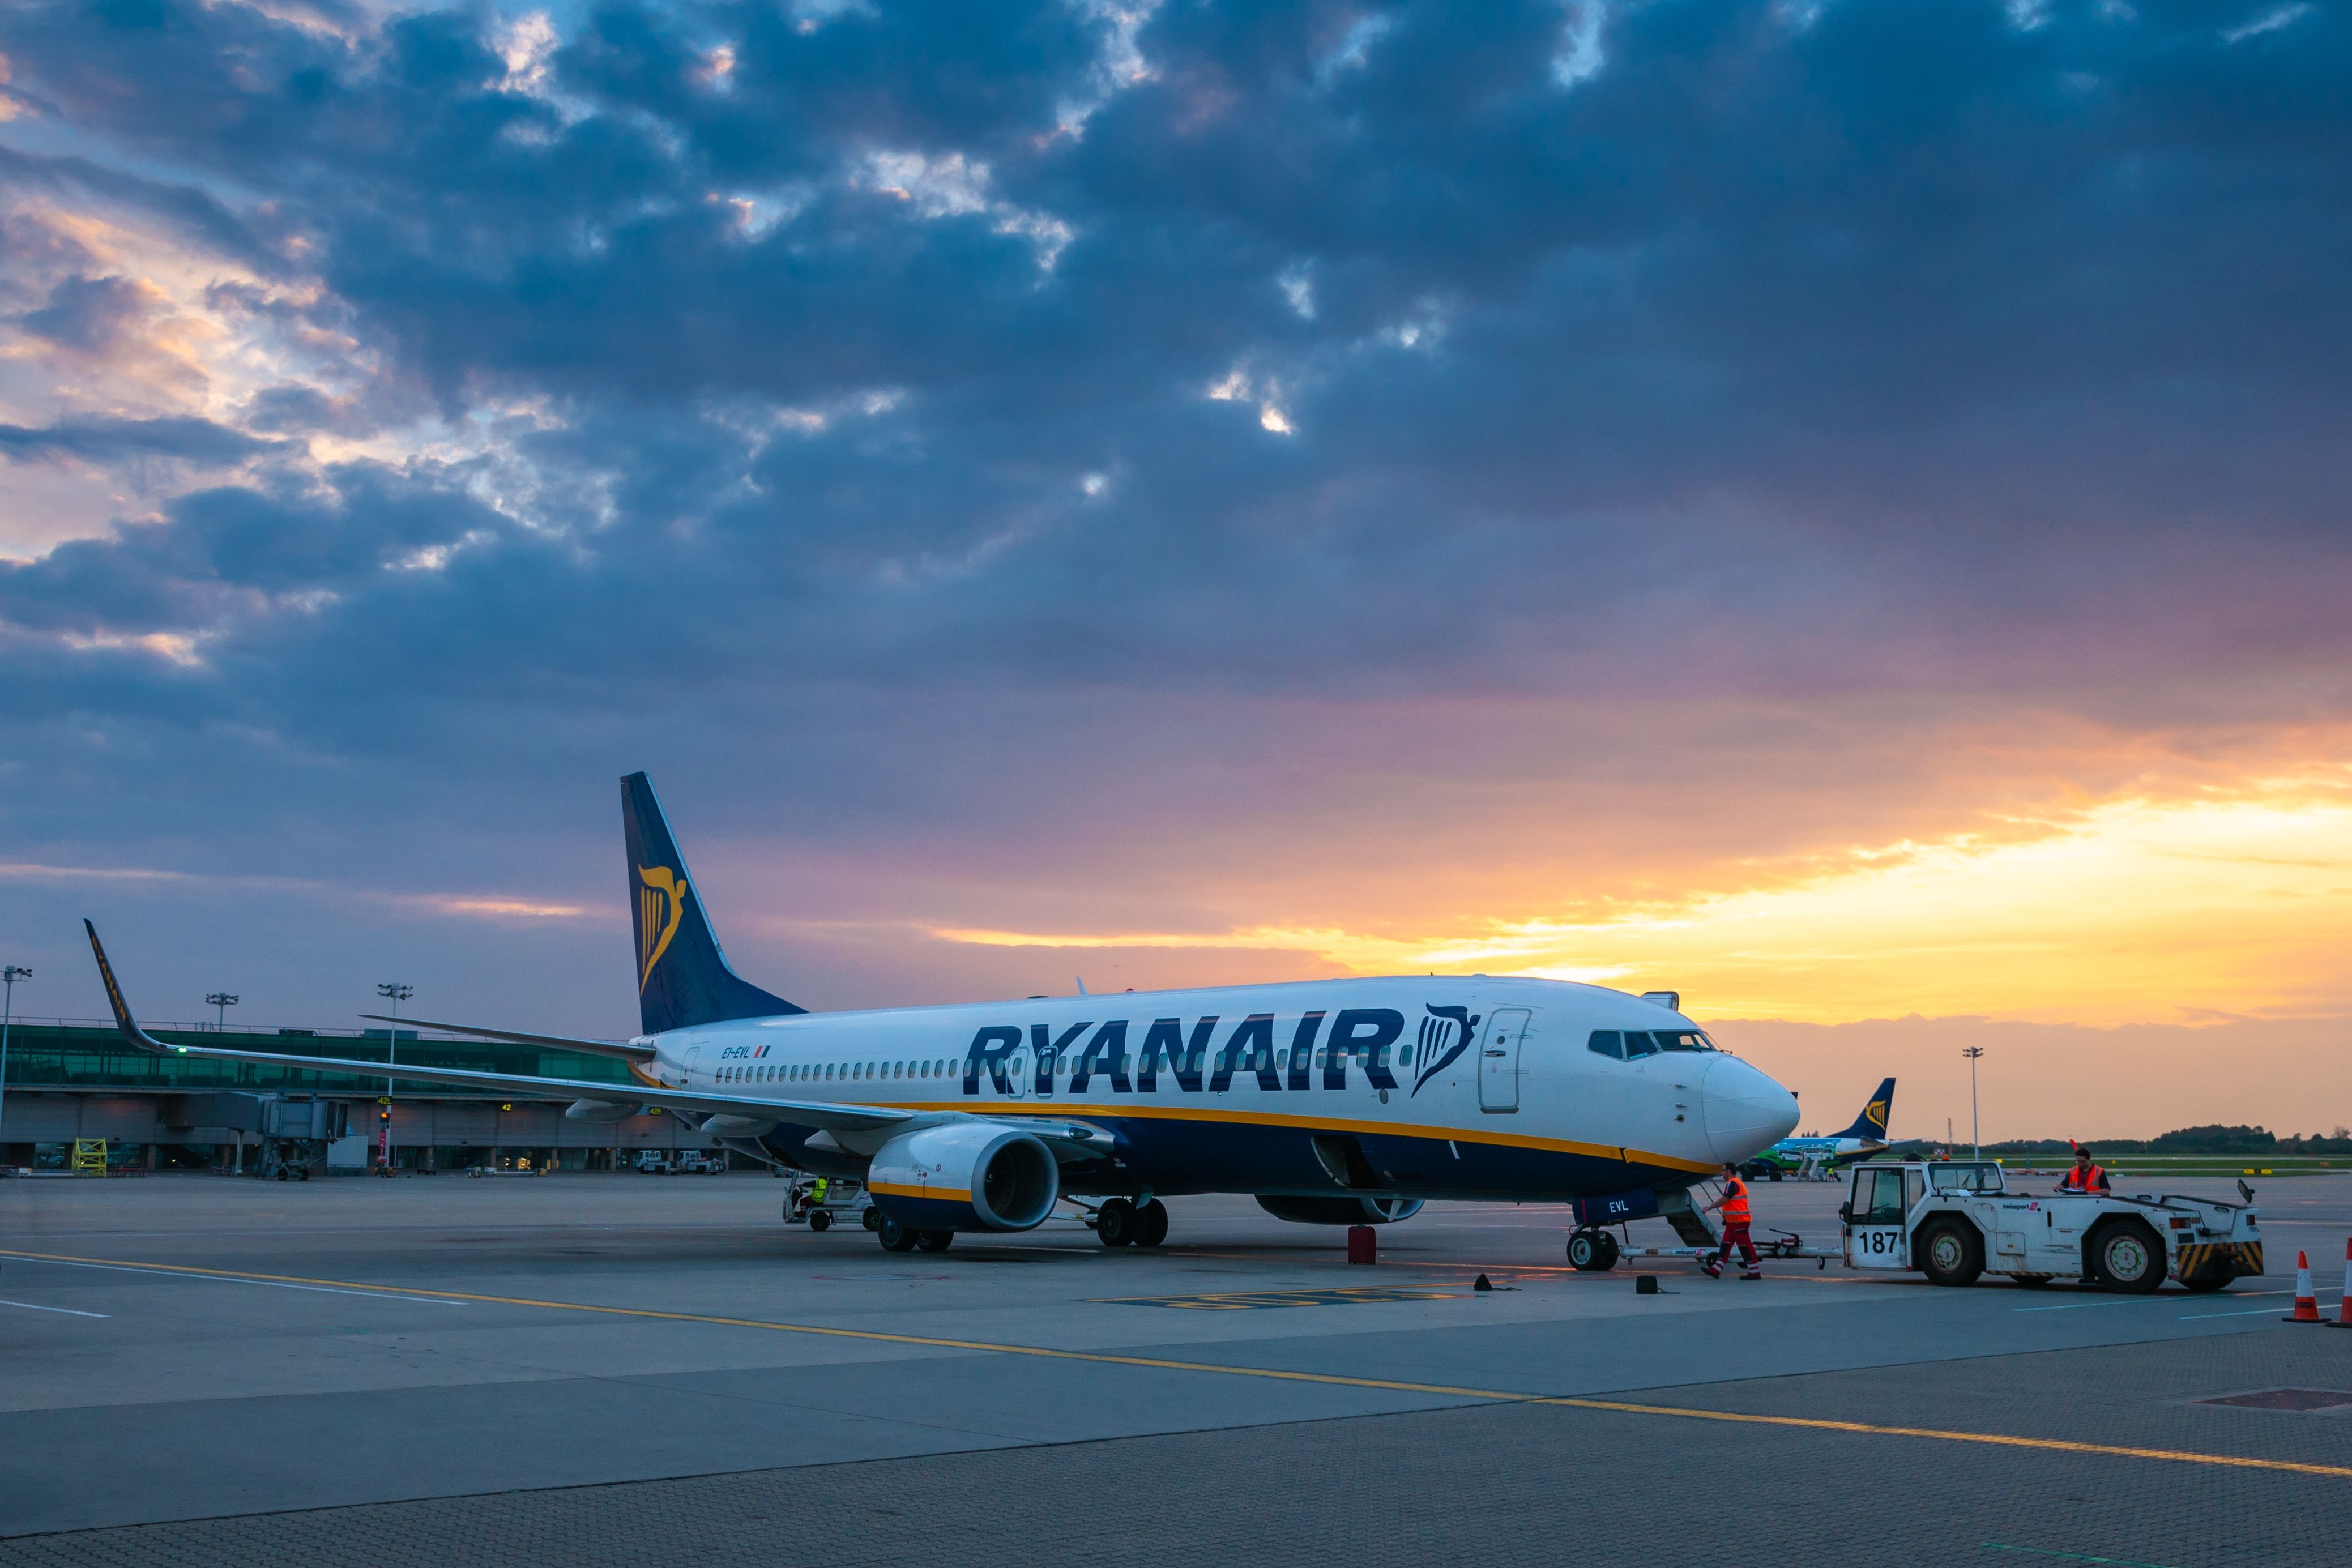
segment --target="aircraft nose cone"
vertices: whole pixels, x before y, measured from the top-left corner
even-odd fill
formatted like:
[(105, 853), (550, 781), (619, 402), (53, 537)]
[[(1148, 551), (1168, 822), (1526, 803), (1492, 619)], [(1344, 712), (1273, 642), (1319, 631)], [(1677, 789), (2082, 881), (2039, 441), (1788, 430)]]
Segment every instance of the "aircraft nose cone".
[(1768, 1075), (1742, 1061), (1725, 1056), (1711, 1064), (1703, 1086), (1704, 1124), (1710, 1151), (1718, 1160), (1744, 1160), (1789, 1134), (1799, 1123), (1799, 1108), (1794, 1097)]

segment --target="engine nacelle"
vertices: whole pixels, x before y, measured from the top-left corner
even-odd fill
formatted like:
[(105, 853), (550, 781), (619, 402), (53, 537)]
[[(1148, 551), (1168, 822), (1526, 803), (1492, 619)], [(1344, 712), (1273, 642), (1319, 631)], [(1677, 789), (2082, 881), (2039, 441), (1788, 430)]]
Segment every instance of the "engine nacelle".
[(627, 1120), (640, 1113), (643, 1108), (640, 1103), (633, 1102), (612, 1102), (591, 1099), (583, 1099), (572, 1103), (564, 1113), (565, 1119), (598, 1123), (615, 1123)]
[(1423, 1206), (1423, 1200), (1393, 1197), (1306, 1197), (1260, 1196), (1255, 1200), (1264, 1210), (1280, 1219), (1297, 1223), (1345, 1226), (1393, 1223), (1412, 1218)]
[(985, 1123), (950, 1123), (905, 1133), (885, 1143), (872, 1159), (865, 1180), (877, 1207), (913, 1229), (1017, 1231), (1034, 1228), (1049, 1215), (1059, 1195), (1057, 1162), (1043, 1142), (1029, 1133)]

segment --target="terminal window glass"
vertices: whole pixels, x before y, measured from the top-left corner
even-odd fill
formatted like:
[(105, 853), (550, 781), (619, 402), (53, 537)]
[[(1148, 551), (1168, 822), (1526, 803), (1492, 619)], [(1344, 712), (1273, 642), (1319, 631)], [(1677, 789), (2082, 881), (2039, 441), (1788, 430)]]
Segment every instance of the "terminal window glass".
[(1594, 1030), (1589, 1038), (1588, 1048), (1591, 1051), (1619, 1060), (1623, 1060), (1624, 1052), (1622, 1031), (1613, 1030)]

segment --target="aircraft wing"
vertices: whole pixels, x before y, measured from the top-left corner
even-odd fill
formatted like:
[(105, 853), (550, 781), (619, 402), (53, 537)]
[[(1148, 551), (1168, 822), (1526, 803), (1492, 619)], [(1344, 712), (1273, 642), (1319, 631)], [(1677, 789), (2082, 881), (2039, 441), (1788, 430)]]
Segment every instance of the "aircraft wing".
[[(84, 921), (119, 1032), (135, 1048), (152, 1054), (252, 1062), (392, 1080), (475, 1087), (541, 1097), (569, 1096), (618, 1103), (635, 1102), (672, 1110), (813, 1127), (837, 1133), (868, 1133), (907, 1123), (966, 1119), (970, 1113), (940, 1113), (826, 1102), (791, 1101), (670, 1088), (642, 1082), (625, 1084), (301, 1055), (168, 1044), (148, 1035), (131, 1013), (93, 925)], [(1079, 1124), (1039, 1124), (1024, 1117), (1018, 1125), (1075, 1155), (1108, 1153), (1108, 1139), (1097, 1130)]]
[(602, 1055), (636, 1062), (652, 1061), (657, 1053), (650, 1047), (629, 1043), (506, 1030), (397, 1016), (362, 1014), (363, 1018), (396, 1025), (404, 1024), (499, 1041), (563, 1049), (583, 1053)]

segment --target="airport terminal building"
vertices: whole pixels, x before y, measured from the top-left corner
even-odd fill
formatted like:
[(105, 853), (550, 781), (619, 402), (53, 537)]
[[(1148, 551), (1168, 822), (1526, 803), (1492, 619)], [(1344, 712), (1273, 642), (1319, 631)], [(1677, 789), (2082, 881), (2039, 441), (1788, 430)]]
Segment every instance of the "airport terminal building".
[[(714, 1142), (658, 1111), (616, 1123), (566, 1118), (569, 1093), (541, 1100), (443, 1086), (401, 1084), (388, 1095), (383, 1080), (251, 1063), (155, 1056), (130, 1047), (110, 1025), (92, 1020), (18, 1019), (9, 1031), (0, 1115), (0, 1166), (64, 1169), (78, 1141), (105, 1139), (108, 1163), (118, 1169), (252, 1168), (266, 1139), (323, 1140), (330, 1169), (357, 1171), (373, 1166), (386, 1110), (394, 1167), (420, 1171), (506, 1168), (613, 1169), (644, 1150), (710, 1150)], [(480, 1042), (404, 1030), (303, 1029), (218, 1030), (207, 1024), (155, 1024), (149, 1030), (163, 1041), (363, 1060), (397, 1056), (414, 1063), (611, 1083), (623, 1090), (632, 1082), (624, 1063), (612, 1059), (536, 1046)]]

